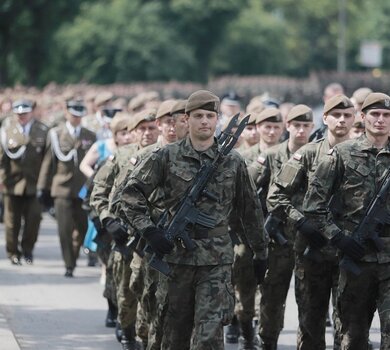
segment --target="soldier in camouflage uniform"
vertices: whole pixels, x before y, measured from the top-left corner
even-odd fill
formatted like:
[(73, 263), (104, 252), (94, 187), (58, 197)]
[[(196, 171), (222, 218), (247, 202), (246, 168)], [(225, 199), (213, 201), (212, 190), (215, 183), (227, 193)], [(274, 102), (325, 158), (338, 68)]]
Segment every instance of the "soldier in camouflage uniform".
[(130, 291), (129, 286), (131, 274), (130, 264), (132, 255), (123, 254), (123, 249), (128, 239), (128, 233), (111, 209), (110, 199), (116, 188), (121, 181), (119, 175), (124, 168), (133, 167), (137, 160), (134, 155), (141, 149), (156, 142), (158, 135), (158, 131), (155, 121), (155, 109), (149, 109), (140, 112), (133, 116), (130, 121), (129, 130), (134, 132), (137, 137), (137, 143), (124, 146), (118, 149), (114, 156), (106, 162), (104, 166), (97, 173), (94, 180), (94, 187), (91, 196), (91, 205), (98, 214), (103, 226), (112, 236), (115, 242), (115, 247), (111, 257), (115, 285), (117, 293), (118, 313), (118, 320), (123, 332), (121, 342), (124, 349), (136, 348), (135, 335), (135, 326), (137, 302), (136, 296)]
[[(261, 295), (260, 304), (259, 332), (262, 344), (264, 350), (272, 350), (277, 348), (277, 343), (280, 332), (283, 327), (285, 304), (286, 299), (294, 266), (294, 253), (292, 248), (295, 237), (295, 230), (288, 221), (283, 227), (284, 234), (288, 244), (281, 245), (273, 239), (270, 243), (269, 266), (264, 282), (260, 288)], [(267, 194), (273, 179), (281, 168), (282, 164), (286, 162), (294, 152), (307, 143), (311, 131), (313, 127), (313, 115), (311, 109), (304, 105), (297, 105), (291, 109), (286, 119), (287, 125), (287, 130), (290, 134), (289, 139), (280, 144), (268, 149), (259, 156), (256, 162), (252, 163), (249, 168), (249, 172), (253, 178), (258, 189)]]
[[(208, 230), (194, 224), (190, 235), (197, 248), (192, 252), (188, 252), (179, 244), (174, 244), (165, 238), (163, 230), (156, 227), (150, 217), (147, 199), (156, 188), (162, 188), (164, 195), (164, 208), (168, 210), (169, 218), (173, 214), (176, 206), (190, 185), (202, 163), (212, 161), (216, 155), (218, 145), (213, 137), (217, 123), (217, 114), (219, 107), (219, 98), (208, 91), (200, 90), (190, 96), (186, 106), (189, 129), (189, 135), (186, 139), (157, 150), (147, 157), (136, 167), (127, 183), (122, 196), (122, 209), (126, 214), (129, 222), (133, 222), (155, 252), (164, 256), (172, 271), (172, 278), (166, 281), (167, 291), (167, 309), (163, 322), (163, 332), (162, 349), (180, 350), (192, 348), (203, 349), (223, 349), (223, 325), (228, 324), (233, 314), (234, 297), (231, 282), (231, 265), (233, 261), (233, 251), (228, 231), (229, 219), (238, 220), (237, 226), (244, 224), (243, 232), (254, 253), (255, 276), (261, 281), (265, 272), (267, 253), (267, 238), (263, 233), (260, 206), (243, 160), (234, 150), (223, 159), (214, 176), (208, 184), (208, 189), (218, 197), (218, 202), (202, 197), (197, 206), (201, 211), (210, 214), (216, 221), (216, 228)], [(236, 216), (230, 217), (234, 211)]]
[[(304, 212), (306, 217), (318, 223), (319, 232), (329, 239), (332, 245), (340, 250), (341, 255), (345, 254), (352, 258), (361, 270), (359, 276), (340, 268), (337, 307), (341, 323), (341, 349), (363, 350), (367, 348), (369, 329), (375, 310), (378, 310), (381, 326), (381, 349), (390, 349), (390, 225), (378, 226), (380, 239), (385, 247), (379, 252), (368, 242), (358, 243), (351, 235), (365, 215), (365, 210), (378, 189), (385, 172), (390, 166), (390, 96), (380, 93), (370, 93), (362, 105), (362, 116), (366, 129), (365, 134), (356, 139), (352, 139), (337, 145), (326, 154), (312, 176), (304, 204)], [(328, 206), (329, 200), (336, 192), (343, 210), (341, 220), (337, 222)], [(388, 214), (390, 209), (390, 200), (387, 196), (386, 208)]]
[[(236, 343), (238, 340), (238, 330), (237, 321), (239, 321), (242, 337), (239, 343), (250, 349), (253, 344), (254, 331), (252, 325), (252, 321), (255, 315), (255, 304), (256, 294), (258, 290), (256, 282), (253, 276), (252, 259), (252, 255), (245, 243), (237, 240), (234, 250), (235, 252), (233, 268), (233, 279), (235, 290), (236, 299), (235, 314), (232, 323), (228, 328), (226, 334), (226, 343)], [(255, 118), (254, 123), (259, 132), (260, 138), (259, 143), (245, 150), (238, 149), (248, 165), (252, 163), (259, 157), (261, 152), (279, 143), (279, 138), (283, 129), (283, 124), (279, 109), (273, 108), (262, 109), (261, 113), (252, 112), (251, 116)], [(266, 196), (266, 192), (261, 193), (261, 203), (263, 210), (263, 215), (266, 215), (265, 200)]]
[[(304, 218), (302, 211), (302, 203), (311, 177), (317, 167), (319, 162), (334, 145), (349, 139), (349, 132), (354, 122), (354, 109), (350, 100), (345, 95), (338, 95), (328, 100), (325, 104), (323, 114), (323, 121), (328, 129), (326, 138), (308, 144), (299, 149), (281, 168), (269, 190), (267, 202), (270, 213), (282, 222), (289, 221), (292, 226), (299, 226), (294, 245), (295, 255), (295, 294), (298, 307), (299, 326), (298, 331), (297, 349), (306, 350), (316, 349), (320, 350), (326, 348), (325, 337), (325, 324), (330, 295), (332, 291), (333, 305), (336, 305), (336, 291), (339, 271), (338, 266), (338, 261), (335, 248), (330, 245), (324, 246), (327, 240), (320, 235), (315, 234), (316, 227)], [(305, 256), (304, 251), (308, 245), (313, 248), (322, 249), (318, 261)], [(340, 343), (337, 329), (335, 329), (334, 349), (338, 349)], [(340, 325), (335, 314), (333, 314), (334, 326)]]

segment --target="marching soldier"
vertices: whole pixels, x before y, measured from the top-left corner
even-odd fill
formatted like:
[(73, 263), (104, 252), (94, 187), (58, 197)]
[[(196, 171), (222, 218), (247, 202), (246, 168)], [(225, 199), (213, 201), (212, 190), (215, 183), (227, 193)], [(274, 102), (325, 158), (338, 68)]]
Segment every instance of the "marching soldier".
[(67, 102), (67, 121), (50, 130), (48, 138), (48, 146), (39, 176), (38, 187), (45, 198), (49, 196), (54, 197), (54, 205), (60, 240), (62, 253), (66, 269), (65, 277), (73, 277), (73, 272), (76, 265), (76, 261), (79, 255), (80, 248), (83, 243), (88, 224), (87, 213), (81, 208), (82, 200), (79, 196), (79, 192), (86, 180), (85, 176), (81, 172), (79, 168), (79, 164), (92, 144), (96, 141), (96, 137), (94, 133), (81, 126), (81, 119), (85, 114), (86, 110), (82, 101), (71, 100)]
[[(299, 322), (297, 348), (302, 350), (325, 349), (325, 322), (328, 309), (330, 293), (336, 306), (336, 293), (339, 270), (336, 250), (330, 245), (326, 246), (326, 239), (320, 235), (316, 234), (315, 226), (304, 218), (302, 207), (303, 199), (312, 175), (319, 163), (326, 155), (329, 150), (337, 144), (349, 139), (349, 133), (354, 121), (354, 109), (351, 101), (345, 95), (337, 95), (325, 102), (323, 114), (323, 121), (328, 130), (326, 138), (308, 144), (299, 149), (282, 167), (268, 193), (267, 204), (273, 217), (277, 217), (279, 222), (290, 222), (291, 226), (299, 227), (294, 244), (295, 258), (295, 294), (298, 307), (298, 313)], [(304, 254), (305, 250), (309, 245), (314, 249), (322, 249), (318, 260), (311, 259)], [(339, 349), (338, 317), (334, 314), (334, 349)], [(333, 207), (337, 207), (337, 200), (333, 200)]]
[[(38, 235), (41, 218), (41, 206), (37, 198), (37, 183), (40, 169), (44, 154), (48, 128), (42, 123), (32, 118), (33, 103), (28, 100), (20, 100), (13, 103), (13, 111), (15, 116), (11, 118), (7, 124), (2, 126), (0, 133), (1, 146), (0, 153), (1, 180), (4, 188), (4, 221), (6, 233), (6, 250), (12, 264), (20, 265), (22, 254), (27, 264), (33, 264), (33, 251)], [(19, 242), (19, 234), (22, 218), (24, 222), (21, 242)]]
[(218, 118), (219, 98), (209, 91), (199, 90), (190, 96), (186, 105), (186, 111), (189, 128), (189, 136), (185, 139), (156, 150), (142, 160), (132, 173), (122, 194), (122, 208), (129, 222), (133, 223), (154, 251), (165, 256), (172, 270), (173, 278), (168, 280), (161, 276), (166, 283), (168, 295), (163, 325), (162, 349), (177, 349), (202, 348), (223, 349), (223, 326), (229, 323), (233, 315), (234, 296), (231, 281), (231, 265), (233, 261), (233, 250), (227, 228), (231, 218), (238, 226), (245, 225), (243, 232), (254, 253), (254, 265), (257, 279), (261, 282), (265, 272), (267, 253), (267, 237), (263, 235), (260, 205), (243, 159), (233, 151), (223, 159), (208, 187), (218, 198), (218, 202), (203, 197), (199, 202), (199, 209), (213, 216), (216, 221), (216, 228), (206, 230), (196, 224), (191, 230), (191, 237), (197, 248), (189, 253), (179, 243), (174, 246), (155, 225), (151, 219), (148, 207), (148, 199), (153, 191), (159, 188), (164, 192), (163, 204), (170, 217), (202, 165), (215, 159), (218, 146), (214, 138)]
[[(276, 350), (278, 338), (283, 327), (285, 304), (294, 265), (294, 255), (292, 247), (295, 239), (295, 230), (287, 225), (284, 226), (286, 235), (287, 243), (282, 245), (273, 240), (270, 242), (269, 259), (269, 267), (264, 282), (260, 287), (260, 307), (259, 330), (263, 350)], [(313, 112), (308, 106), (300, 104), (293, 107), (288, 114), (286, 120), (286, 128), (289, 133), (289, 139), (276, 146), (269, 148), (258, 157), (256, 162), (253, 162), (248, 169), (255, 182), (257, 189), (267, 194), (270, 185), (283, 164), (301, 147), (307, 143), (311, 132), (313, 128)], [(247, 324), (248, 329), (251, 325)]]
[[(357, 239), (352, 234), (366, 215), (366, 209), (381, 187), (384, 176), (390, 167), (390, 96), (382, 93), (369, 93), (362, 106), (362, 118), (365, 124), (365, 134), (356, 139), (352, 139), (336, 145), (324, 157), (313, 174), (304, 202), (304, 213), (307, 218), (317, 223), (318, 232), (328, 239), (333, 246), (337, 248), (342, 256), (348, 256), (360, 273), (345, 268), (341, 269), (339, 278), (337, 308), (341, 323), (341, 349), (366, 350), (367, 346), (369, 330), (375, 310), (378, 310), (381, 327), (381, 349), (390, 349), (390, 292), (390, 228), (389, 224), (390, 202), (389, 195), (385, 196), (381, 205), (387, 216), (386, 218), (375, 217), (376, 222), (365, 232), (368, 236), (374, 232), (378, 234), (379, 243), (383, 245), (382, 249), (376, 248), (369, 238)], [(330, 198), (336, 193), (342, 209), (341, 219), (337, 221), (328, 205)]]

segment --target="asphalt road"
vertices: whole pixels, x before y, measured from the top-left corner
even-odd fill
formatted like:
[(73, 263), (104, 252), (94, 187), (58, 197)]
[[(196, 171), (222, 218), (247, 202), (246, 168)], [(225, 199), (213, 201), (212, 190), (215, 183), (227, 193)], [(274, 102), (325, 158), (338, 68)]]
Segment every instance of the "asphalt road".
[[(122, 348), (117, 342), (111, 329), (104, 327), (104, 322), (106, 311), (106, 303), (102, 295), (103, 287), (100, 283), (100, 267), (87, 267), (87, 259), (82, 251), (78, 266), (75, 271), (75, 278), (71, 279), (63, 277), (64, 269), (59, 246), (59, 241), (54, 220), (45, 215), (41, 227), (41, 232), (35, 250), (34, 265), (12, 266), (6, 257), (4, 243), (4, 228), (0, 223), (0, 350), (17, 350), (21, 349), (38, 350), (61, 350), (65, 349), (86, 350), (109, 350)], [(278, 350), (295, 350), (297, 319), (297, 312), (293, 294), (293, 286), (291, 286), (286, 307), (285, 327), (280, 337)], [(380, 336), (378, 318), (375, 317), (370, 336), (375, 348), (378, 349)], [(327, 332), (327, 349), (332, 349), (332, 332), (328, 327)], [(225, 349), (230, 350), (237, 349), (237, 345), (226, 345)]]

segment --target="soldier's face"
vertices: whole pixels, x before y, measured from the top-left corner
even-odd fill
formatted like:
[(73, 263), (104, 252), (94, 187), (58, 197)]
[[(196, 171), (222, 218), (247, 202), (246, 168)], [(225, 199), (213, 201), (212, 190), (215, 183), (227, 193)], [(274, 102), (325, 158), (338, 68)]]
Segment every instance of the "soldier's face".
[(68, 112), (67, 114), (67, 118), (71, 125), (75, 127), (79, 126), (81, 123), (81, 117), (78, 117), (74, 116)]
[(268, 145), (274, 145), (278, 143), (280, 139), (283, 132), (283, 123), (281, 122), (277, 123), (264, 121), (256, 125), (257, 130), (259, 134), (261, 140)]
[(155, 121), (143, 121), (136, 127), (135, 132), (137, 140), (137, 144), (138, 143), (143, 147), (156, 143), (159, 135), (159, 131)]
[(169, 143), (173, 143), (173, 142), (177, 141), (176, 126), (176, 119), (171, 116), (164, 116), (156, 120), (157, 125), (161, 135), (164, 140)]
[(289, 138), (294, 144), (298, 146), (302, 146), (306, 144), (308, 142), (310, 134), (314, 126), (315, 125), (311, 122), (295, 121), (293, 120), (287, 123), (287, 129), (289, 132)]
[(355, 111), (353, 107), (345, 109), (335, 109), (331, 110), (328, 114), (323, 116), (324, 124), (328, 126), (328, 131), (337, 137), (343, 137), (348, 134), (354, 122), (355, 118)]
[(127, 129), (123, 129), (116, 132), (114, 136), (115, 143), (116, 143), (118, 147), (129, 144), (131, 141), (131, 134)]
[(17, 114), (17, 117), (20, 124), (21, 125), (23, 126), (27, 124), (31, 121), (33, 117), (33, 113), (32, 112), (28, 112), (28, 113)]
[(176, 131), (177, 139), (180, 140), (186, 137), (188, 133), (188, 124), (186, 116), (184, 113), (179, 113), (181, 114), (175, 114), (174, 117), (176, 121)]
[(191, 137), (200, 141), (204, 141), (214, 137), (215, 132), (218, 119), (218, 116), (216, 112), (206, 110), (202, 109), (198, 109), (191, 111), (188, 117), (189, 132)]
[(247, 125), (243, 131), (241, 135), (241, 138), (247, 142), (247, 144), (252, 145), (250, 146), (254, 145), (259, 142), (260, 138), (260, 136), (256, 128), (256, 125)]
[(367, 113), (362, 113), (362, 118), (365, 124), (366, 132), (374, 136), (382, 136), (389, 135), (390, 131), (390, 110), (386, 109), (373, 109), (366, 112)]

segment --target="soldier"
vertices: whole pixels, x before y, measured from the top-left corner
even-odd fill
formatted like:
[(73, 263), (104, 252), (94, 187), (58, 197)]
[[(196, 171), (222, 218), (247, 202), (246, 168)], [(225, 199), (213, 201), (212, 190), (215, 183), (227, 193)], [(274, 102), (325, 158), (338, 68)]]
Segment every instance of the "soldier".
[[(377, 251), (368, 240), (358, 242), (353, 238), (352, 234), (364, 217), (366, 208), (377, 192), (384, 174), (390, 167), (390, 96), (380, 93), (369, 93), (362, 106), (362, 118), (365, 123), (366, 130), (365, 134), (356, 139), (352, 139), (339, 144), (328, 151), (312, 176), (304, 203), (304, 213), (307, 218), (317, 223), (319, 233), (328, 239), (332, 245), (339, 249), (340, 254), (349, 256), (361, 271), (359, 275), (340, 268), (337, 308), (341, 322), (341, 350), (349, 349), (360, 350), (367, 349), (367, 344), (370, 325), (376, 309), (378, 310), (381, 326), (381, 349), (390, 349), (390, 292), (390, 229), (389, 225), (379, 225), (371, 229), (378, 231), (380, 241), (384, 244), (383, 250)], [(342, 216), (337, 221), (328, 205), (330, 198), (336, 193), (342, 209)], [(388, 216), (390, 208), (390, 200), (388, 196), (384, 204)]]
[(123, 349), (129, 349), (136, 348), (137, 344), (135, 338), (135, 327), (137, 304), (137, 297), (129, 287), (132, 272), (130, 268), (131, 259), (132, 257), (122, 253), (124, 246), (128, 239), (128, 234), (127, 230), (114, 214), (118, 214), (112, 211), (110, 202), (113, 194), (116, 188), (121, 182), (123, 176), (120, 172), (125, 173), (134, 167), (137, 161), (136, 153), (143, 148), (155, 143), (159, 133), (155, 122), (156, 112), (153, 108), (136, 113), (130, 120), (128, 130), (132, 132), (133, 128), (136, 136), (136, 143), (121, 147), (117, 151), (114, 156), (105, 163), (95, 176), (93, 189), (90, 202), (91, 206), (99, 215), (100, 221), (107, 232), (112, 236), (116, 246), (110, 257), (117, 297), (118, 311), (118, 318), (119, 324), (122, 329), (121, 345)]
[[(37, 198), (37, 184), (39, 173), (45, 150), (48, 128), (42, 123), (33, 118), (32, 110), (33, 102), (28, 100), (18, 100), (13, 103), (13, 116), (7, 124), (2, 126), (0, 133), (1, 148), (0, 153), (1, 181), (3, 185), (4, 203), (4, 220), (6, 235), (6, 249), (8, 257), (13, 265), (21, 265), (21, 256), (23, 256), (27, 264), (33, 264), (33, 251), (38, 235), (41, 218), (41, 207)], [(24, 222), (21, 243), (19, 239), (22, 218)], [(19, 242), (21, 246), (19, 250)]]
[(260, 139), (259, 143), (254, 145), (241, 153), (246, 160), (248, 164), (255, 162), (260, 153), (265, 151), (266, 149), (279, 143), (279, 141), (284, 129), (283, 124), (283, 120), (280, 111), (276, 108), (265, 108), (261, 113), (256, 115), (256, 128), (259, 135)]
[(148, 210), (148, 199), (155, 188), (161, 188), (164, 194), (163, 203), (169, 217), (173, 214), (176, 206), (188, 188), (203, 163), (212, 161), (216, 155), (218, 145), (214, 137), (219, 112), (219, 98), (208, 91), (200, 90), (195, 92), (189, 97), (186, 107), (189, 129), (189, 135), (186, 139), (166, 146), (153, 152), (138, 165), (130, 177), (122, 194), (122, 208), (129, 222), (134, 224), (153, 250), (159, 254), (164, 255), (172, 270), (172, 278), (167, 281), (163, 275), (159, 276), (166, 281), (168, 290), (167, 310), (163, 322), (163, 330), (162, 349), (177, 349), (202, 348), (223, 349), (223, 326), (229, 323), (233, 314), (234, 297), (231, 282), (231, 265), (233, 261), (233, 251), (227, 227), (230, 219), (240, 225), (244, 226), (243, 232), (254, 253), (254, 265), (257, 279), (261, 282), (265, 273), (267, 253), (267, 238), (263, 233), (260, 206), (243, 160), (234, 150), (223, 159), (207, 188), (218, 197), (218, 202), (203, 197), (198, 204), (200, 210), (212, 216), (216, 221), (216, 228), (207, 230), (195, 224), (191, 232), (191, 237), (196, 246), (194, 252), (188, 252), (179, 244), (174, 244), (165, 238), (163, 231), (155, 226)]
[(79, 168), (79, 163), (83, 158), (90, 147), (96, 140), (95, 134), (87, 129), (81, 126), (81, 119), (85, 114), (86, 109), (82, 101), (71, 100), (67, 102), (67, 121), (50, 130), (48, 138), (48, 146), (42, 165), (38, 182), (38, 188), (45, 197), (51, 195), (54, 199), (54, 204), (62, 254), (66, 268), (65, 277), (73, 277), (73, 273), (81, 246), (84, 240), (88, 225), (87, 214), (81, 207), (83, 201), (79, 197), (79, 193), (86, 180), (85, 176), (81, 172)]
[[(270, 241), (269, 262), (269, 267), (264, 282), (261, 286), (259, 330), (262, 346), (264, 350), (273, 350), (277, 348), (277, 343), (280, 332), (283, 327), (285, 304), (294, 265), (294, 253), (292, 247), (295, 237), (295, 230), (288, 225), (284, 226), (285, 236), (287, 243), (282, 245), (274, 241)], [(307, 143), (311, 132), (313, 128), (313, 114), (311, 109), (305, 105), (300, 104), (293, 107), (290, 111), (286, 119), (289, 135), (289, 139), (278, 145), (269, 148), (258, 157), (256, 162), (254, 162), (249, 166), (248, 170), (255, 182), (257, 189), (266, 195), (275, 175), (277, 174), (283, 164), (301, 147)]]
[(94, 105), (96, 112), (95, 114), (89, 115), (82, 119), (82, 126), (94, 132), (98, 140), (106, 139), (112, 136), (109, 126), (112, 116), (107, 115), (107, 110), (112, 108), (112, 104), (114, 95), (108, 91), (103, 91), (96, 95), (94, 101)]
[[(349, 139), (349, 132), (354, 122), (354, 109), (350, 100), (345, 95), (336, 95), (325, 103), (323, 114), (323, 121), (328, 130), (326, 138), (308, 144), (299, 149), (282, 167), (268, 193), (267, 202), (268, 209), (277, 220), (274, 225), (274, 229), (278, 230), (278, 221), (286, 227), (287, 222), (290, 227), (299, 227), (294, 244), (295, 256), (295, 294), (298, 307), (299, 326), (298, 330), (297, 349), (307, 350), (316, 349), (325, 349), (325, 324), (330, 295), (332, 291), (333, 305), (336, 305), (336, 291), (338, 276), (338, 261), (335, 249), (331, 246), (323, 247), (327, 241), (320, 235), (311, 234), (315, 229), (307, 220), (305, 224), (302, 209), (303, 199), (312, 175), (321, 160), (334, 145)], [(315, 248), (321, 248), (320, 260), (312, 260), (303, 253), (308, 246)], [(335, 330), (334, 350), (339, 348), (339, 337), (338, 329)], [(337, 327), (339, 323), (334, 313), (334, 326)], [(333, 200), (334, 206), (337, 201)]]
[(242, 133), (241, 135), (242, 141), (242, 143), (239, 150), (243, 150), (248, 149), (253, 146), (257, 144), (260, 140), (260, 136), (256, 128), (256, 114), (251, 115), (251, 116), (249, 121)]

